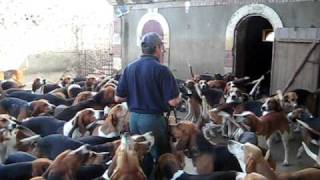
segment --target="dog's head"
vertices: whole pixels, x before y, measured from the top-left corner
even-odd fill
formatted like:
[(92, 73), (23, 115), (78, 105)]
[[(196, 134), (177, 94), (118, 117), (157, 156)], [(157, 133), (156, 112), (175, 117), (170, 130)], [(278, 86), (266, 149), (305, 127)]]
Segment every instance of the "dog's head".
[(257, 116), (253, 113), (250, 111), (244, 111), (241, 113), (237, 114), (233, 114), (235, 122), (238, 123), (244, 123), (248, 125), (251, 123), (251, 119), (257, 118)]
[(76, 105), (83, 101), (85, 101), (93, 97), (93, 93), (89, 91), (84, 91), (82, 92), (81, 92), (76, 96), (74, 100), (73, 105)]
[(91, 87), (91, 86), (95, 86), (98, 82), (96, 78), (97, 77), (90, 75), (92, 76), (88, 76), (86, 79), (86, 86)]
[(111, 124), (115, 127), (117, 132), (119, 132), (119, 133), (123, 131), (127, 128), (128, 120), (128, 108), (126, 103), (120, 103), (122, 104), (118, 104), (113, 107), (108, 111), (108, 115), (106, 121), (111, 121)]
[(173, 137), (177, 139), (176, 149), (179, 150), (183, 150), (187, 149), (191, 139), (191, 137), (197, 134), (198, 134), (199, 130), (197, 129), (196, 125), (191, 122), (187, 121), (183, 121), (176, 124), (169, 124), (170, 127), (170, 131)]
[(70, 84), (67, 88), (67, 94), (69, 98), (75, 98), (82, 90), (83, 89), (79, 86), (81, 85), (75, 84)]
[(48, 178), (49, 179), (53, 177), (65, 177), (72, 178), (80, 167), (84, 165), (96, 165), (107, 162), (110, 158), (109, 153), (98, 153), (88, 150), (88, 145), (84, 145), (74, 150), (67, 150), (57, 156), (53, 162), (49, 167), (43, 176), (44, 178)]
[(152, 132), (149, 132), (142, 135), (134, 135), (133, 134), (132, 139), (134, 142), (134, 149), (137, 153), (139, 161), (142, 162), (144, 158), (145, 155), (150, 152), (152, 147), (153, 147), (154, 143), (155, 140), (153, 135)]
[(283, 106), (285, 107), (283, 107), (287, 112), (291, 111), (297, 107), (298, 105), (298, 97), (297, 93), (293, 92), (286, 92), (283, 97)]
[(120, 145), (116, 151), (116, 152), (115, 156), (114, 156), (111, 164), (108, 169), (108, 176), (112, 179), (146, 179), (145, 175), (143, 171), (140, 166), (139, 160), (139, 156), (136, 150), (135, 149), (135, 144), (132, 138), (126, 133), (121, 137), (121, 141)]
[(18, 150), (18, 151), (22, 151), (26, 152), (31, 151), (33, 147), (32, 148), (33, 143), (40, 139), (41, 137), (29, 129), (23, 126), (18, 125), (14, 125), (13, 129), (8, 129), (2, 128), (0, 131), (0, 135), (1, 143), (2, 143), (6, 146), (8, 153), (7, 151), (8, 154)]
[(75, 150), (74, 150), (67, 154), (67, 160), (68, 158), (72, 159), (71, 161), (75, 160), (77, 164), (78, 163), (81, 163), (81, 165), (98, 165), (111, 159), (108, 152), (97, 153), (89, 150), (87, 145), (82, 145), (82, 146)]
[(65, 76), (61, 78), (61, 83), (65, 86), (71, 84), (72, 80), (72, 77), (68, 75)]
[(209, 88), (208, 84), (206, 80), (201, 80), (197, 83), (199, 84), (199, 88), (202, 90), (207, 90)]
[(191, 90), (194, 90), (195, 82), (192, 80), (187, 80), (184, 84), (185, 87)]
[(30, 103), (31, 115), (32, 116), (38, 116), (44, 114), (48, 114), (52, 112), (53, 112), (53, 111), (55, 107), (54, 105), (50, 104), (47, 100), (43, 99), (38, 99), (40, 100), (33, 101)]
[(234, 82), (232, 81), (228, 81), (225, 86), (224, 93), (227, 95), (230, 90), (230, 89), (235, 88), (236, 88), (236, 86)]
[(237, 159), (243, 171), (243, 172), (247, 172), (247, 168), (250, 158), (254, 158), (257, 162), (258, 161), (264, 158), (261, 150), (256, 146), (250, 143), (248, 143), (242, 144), (236, 141), (230, 140), (228, 142), (228, 148), (229, 152), (233, 154)]
[(154, 136), (152, 132), (147, 132), (147, 133), (140, 135), (134, 135), (131, 137), (136, 144), (138, 144), (138, 146), (136, 146), (137, 153), (138, 152), (139, 152), (138, 148), (141, 148), (141, 153), (139, 154), (143, 153), (141, 154), (146, 154), (146, 153), (151, 151), (151, 149), (153, 146), (155, 142), (155, 140)]
[(230, 88), (227, 92), (226, 101), (227, 104), (233, 104), (233, 103), (237, 104), (242, 103), (248, 100), (248, 98), (249, 98), (247, 94), (243, 93), (240, 89), (236, 87), (234, 87)]
[(79, 129), (79, 132), (82, 134), (84, 134), (91, 126), (96, 120), (95, 113), (94, 109), (90, 108), (86, 108), (78, 112), (77, 113), (73, 119), (71, 120), (74, 127)]
[(265, 112), (275, 111), (278, 112), (282, 111), (282, 108), (280, 103), (279, 100), (273, 97), (269, 97), (268, 99), (267, 97), (264, 103), (261, 107), (261, 110)]
[[(184, 167), (184, 158), (183, 154), (176, 155), (171, 153), (165, 153), (160, 156), (158, 160), (158, 170), (160, 174), (158, 174), (162, 177), (164, 177), (165, 173), (166, 174), (168, 173), (166, 172), (168, 169), (172, 169), (176, 171), (178, 170), (182, 170)], [(165, 177), (168, 178), (173, 178), (171, 177)], [(181, 155), (183, 156), (178, 156)]]
[(115, 89), (113, 86), (108, 86), (106, 87), (101, 90), (95, 95), (94, 96), (93, 98), (95, 102), (99, 105), (103, 107), (108, 106), (114, 103)]
[(43, 81), (42, 78), (38, 78), (34, 79), (34, 80), (32, 84), (32, 91), (34, 92), (38, 89), (43, 85)]
[(17, 123), (16, 125), (16, 119), (13, 117), (7, 114), (0, 114), (0, 129), (7, 129), (11, 130), (16, 127)]

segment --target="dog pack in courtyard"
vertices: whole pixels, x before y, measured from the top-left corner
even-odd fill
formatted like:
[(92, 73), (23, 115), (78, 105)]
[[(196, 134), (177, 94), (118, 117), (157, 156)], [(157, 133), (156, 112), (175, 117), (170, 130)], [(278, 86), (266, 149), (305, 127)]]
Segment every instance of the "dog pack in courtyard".
[(320, 180), (320, 1), (314, 0), (93, 0), (2, 0), (0, 7), (0, 180)]

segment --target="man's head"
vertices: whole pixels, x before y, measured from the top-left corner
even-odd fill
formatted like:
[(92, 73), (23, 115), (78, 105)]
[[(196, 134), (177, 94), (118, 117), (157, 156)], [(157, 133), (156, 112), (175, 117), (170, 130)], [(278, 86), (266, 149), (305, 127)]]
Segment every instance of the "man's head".
[(160, 35), (154, 32), (151, 32), (147, 33), (142, 37), (141, 44), (142, 53), (145, 54), (153, 55), (159, 58), (160, 59), (163, 52), (163, 43), (161, 39)]

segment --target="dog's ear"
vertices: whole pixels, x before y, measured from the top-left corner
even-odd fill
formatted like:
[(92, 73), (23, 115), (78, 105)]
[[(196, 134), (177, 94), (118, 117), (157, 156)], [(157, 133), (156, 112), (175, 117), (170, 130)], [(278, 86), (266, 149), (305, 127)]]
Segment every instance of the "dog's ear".
[(38, 116), (41, 112), (41, 108), (38, 102), (36, 101), (32, 101), (30, 104), (31, 114), (29, 115), (34, 116)]
[(77, 114), (75, 118), (73, 126), (78, 128), (80, 133), (82, 134), (85, 133), (86, 129), (86, 128), (83, 121), (85, 120), (83, 120), (84, 116), (83, 118), (83, 114), (84, 113), (81, 112), (77, 113)]
[(250, 156), (249, 156), (247, 160), (246, 167), (246, 173), (249, 173), (247, 174), (254, 172), (256, 172), (256, 163), (254, 158)]
[(184, 151), (176, 151), (178, 152), (174, 153), (178, 161), (180, 166), (181, 166), (182, 170), (185, 166), (185, 156), (183, 152)]
[(280, 101), (276, 101), (275, 110), (275, 111), (279, 112), (283, 111), (282, 105), (280, 104), (283, 104), (278, 102)]
[(117, 155), (115, 155), (112, 160), (112, 162), (108, 169), (108, 177), (111, 179), (112, 176), (116, 176), (114, 175), (118, 172), (115, 172), (119, 170), (117, 168), (116, 170), (117, 164)]
[(116, 115), (114, 114), (112, 114), (112, 124), (116, 127), (119, 121)]
[(286, 102), (288, 101), (289, 97), (288, 93), (287, 95), (286, 93), (283, 97), (283, 101)]
[(6, 141), (11, 139), (4, 134), (2, 132), (0, 135), (0, 143), (4, 143), (2, 142)]

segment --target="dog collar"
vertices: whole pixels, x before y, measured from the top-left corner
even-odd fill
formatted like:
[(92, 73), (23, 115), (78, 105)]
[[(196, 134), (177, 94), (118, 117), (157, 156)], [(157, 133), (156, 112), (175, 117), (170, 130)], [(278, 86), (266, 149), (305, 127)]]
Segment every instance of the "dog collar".
[(172, 180), (178, 180), (176, 179), (180, 178), (181, 175), (185, 173), (184, 172), (183, 170), (178, 170), (173, 176), (171, 179)]

